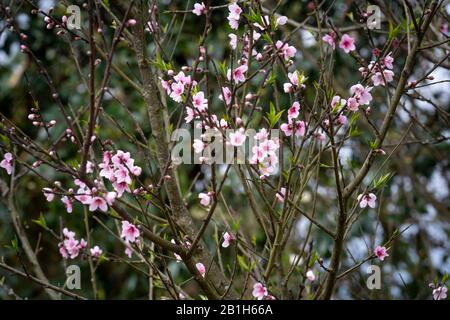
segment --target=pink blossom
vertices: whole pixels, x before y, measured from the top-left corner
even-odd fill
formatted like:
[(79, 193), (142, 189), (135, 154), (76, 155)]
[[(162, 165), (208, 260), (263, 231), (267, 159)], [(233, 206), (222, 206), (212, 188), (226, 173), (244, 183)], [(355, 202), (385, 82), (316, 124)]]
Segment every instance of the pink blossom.
[(123, 237), (126, 242), (131, 243), (135, 242), (138, 237), (140, 236), (140, 232), (138, 228), (134, 225), (123, 219), (122, 224), (121, 237), (122, 239)]
[(281, 51), (281, 53), (284, 57), (285, 60), (289, 60), (289, 58), (294, 57), (296, 53), (296, 48), (292, 46), (290, 46), (282, 41), (278, 40), (275, 45), (277, 49), (277, 50)]
[(87, 241), (82, 238), (80, 241), (79, 248), (81, 249), (85, 249), (87, 246)]
[(200, 112), (205, 112), (208, 107), (208, 103), (207, 99), (204, 98), (204, 93), (201, 91), (200, 91), (197, 93), (192, 97), (193, 103), (194, 108), (198, 110)]
[(371, 193), (367, 194), (362, 194), (358, 195), (357, 199), (358, 199), (360, 207), (363, 208), (365, 208), (368, 204), (370, 208), (375, 208), (377, 198), (375, 194)]
[(433, 290), (433, 299), (436, 300), (442, 300), (447, 298), (447, 287), (445, 286), (440, 286)]
[(83, 204), (90, 204), (91, 202), (92, 197), (90, 196), (91, 192), (86, 186), (85, 186), (78, 189), (76, 195), (73, 197), (77, 200)]
[(92, 161), (87, 161), (86, 166), (86, 173), (93, 173), (94, 171), (95, 166), (94, 163), (90, 162)]
[(182, 95), (184, 91), (184, 85), (180, 82), (174, 82), (176, 83), (172, 83), (171, 87), (172, 91), (170, 94), (170, 97), (176, 102), (181, 102), (182, 100)]
[(114, 204), (115, 200), (117, 197), (117, 193), (112, 191), (107, 193), (105, 199), (108, 205), (111, 206)]
[(127, 168), (124, 166), (120, 165), (114, 172), (115, 181), (118, 183), (120, 183), (124, 182), (128, 184), (131, 184), (132, 181), (130, 175), (129, 177), (129, 172)]
[(194, 139), (193, 148), (194, 148), (194, 152), (198, 154), (202, 152), (205, 147), (205, 145), (203, 141), (199, 139)]
[(258, 282), (254, 284), (252, 293), (253, 297), (258, 298), (256, 299), (261, 300), (268, 295), (268, 291), (266, 287), (262, 284)]
[(299, 115), (300, 106), (299, 102), (295, 101), (292, 105), (288, 110), (288, 120), (291, 121), (293, 119), (297, 118)]
[(336, 120), (336, 123), (339, 125), (345, 125), (347, 122), (347, 118), (346, 116), (341, 114), (341, 115), (338, 116)]
[(95, 246), (95, 247), (90, 249), (91, 256), (95, 257), (96, 258), (100, 257), (101, 256), (103, 252), (101, 248), (99, 246)]
[(97, 196), (92, 198), (89, 207), (89, 211), (93, 212), (99, 209), (104, 212), (106, 212), (108, 209), (107, 203), (105, 199)]
[(370, 92), (372, 89), (372, 87), (365, 87), (360, 84), (355, 84), (357, 85), (353, 85), (350, 89), (350, 93), (354, 95), (358, 102), (358, 104), (363, 105), (368, 105), (372, 99), (372, 94), (371, 96)]
[(130, 168), (131, 172), (134, 176), (139, 176), (142, 172), (142, 168), (138, 166), (132, 166), (134, 167)]
[(113, 168), (108, 164), (102, 163), (100, 164), (99, 165), (100, 170), (101, 168), (99, 175), (101, 176), (99, 177), (104, 177), (110, 181), (115, 181), (115, 174)]
[(448, 23), (442, 23), (440, 27), (440, 32), (447, 36), (449, 32)]
[(294, 126), (295, 135), (298, 136), (303, 136), (305, 135), (306, 127), (306, 123), (303, 121), (295, 121)]
[(45, 196), (47, 201), (49, 202), (53, 201), (55, 195), (54, 194), (50, 188), (44, 188), (42, 189), (44, 196)]
[(275, 155), (275, 151), (278, 149), (279, 145), (275, 142), (272, 140), (266, 140), (262, 142), (259, 147), (266, 155)]
[(237, 46), (237, 36), (234, 34), (232, 33), (227, 36), (230, 38), (230, 42), (229, 43), (232, 49), (235, 50)]
[(131, 193), (131, 191), (129, 186), (124, 180), (123, 182), (119, 182), (115, 181), (112, 185), (114, 189), (117, 192), (117, 196), (120, 197), (122, 196), (125, 191), (129, 193)]
[(229, 18), (232, 18), (238, 20), (240, 19), (240, 14), (242, 13), (242, 9), (235, 3), (233, 3), (228, 6), (229, 14)]
[(75, 236), (75, 232), (71, 231), (67, 228), (63, 228), (63, 234), (65, 238), (74, 238)]
[(127, 245), (125, 250), (125, 254), (130, 258), (132, 257), (133, 250), (132, 249), (129, 245)]
[(330, 34), (326, 34), (326, 35), (322, 37), (322, 40), (325, 42), (329, 45), (330, 45), (333, 50), (335, 50), (335, 38), (334, 36)]
[(359, 105), (359, 104), (356, 98), (355, 98), (352, 97), (347, 100), (347, 105), (348, 109), (354, 112), (358, 111)]
[(195, 3), (194, 5), (194, 9), (192, 11), (195, 15), (199, 16), (205, 13), (206, 11), (206, 7), (204, 3), (202, 1), (201, 5), (200, 3)]
[(287, 136), (291, 136), (293, 132), (293, 127), (292, 123), (284, 123), (282, 124), (281, 124), (280, 128), (284, 133)]
[(287, 23), (288, 19), (286, 16), (280, 16), (276, 19), (276, 23), (277, 27), (279, 25), (285, 25)]
[(12, 154), (8, 152), (4, 154), (4, 158), (0, 163), (0, 167), (4, 168), (9, 176), (10, 175), (11, 175), (13, 167), (13, 158)]
[(185, 119), (186, 123), (190, 123), (194, 118), (195, 116), (195, 112), (192, 108), (188, 107), (186, 107), (186, 115)]
[(245, 142), (246, 138), (246, 137), (245, 133), (241, 132), (241, 130), (238, 130), (238, 131), (231, 133), (230, 134), (230, 144), (234, 146), (240, 146)]
[(388, 83), (392, 81), (393, 81), (394, 73), (390, 70), (383, 70), (383, 74), (380, 72), (376, 72), (371, 78), (372, 81), (374, 86), (378, 86), (380, 85), (384, 86), (386, 81), (386, 83)]
[(293, 92), (295, 88), (297, 88), (299, 85), (299, 74), (297, 70), (291, 73), (288, 73), (288, 77), (290, 81), (289, 83), (285, 83), (283, 84), (283, 88), (285, 93)]
[(356, 48), (354, 43), (354, 39), (350, 36), (348, 34), (344, 34), (341, 39), (340, 44), (339, 42), (339, 47), (344, 50), (345, 53), (348, 53), (355, 50)]
[(171, 91), (171, 87), (168, 81), (164, 80), (165, 79), (160, 78), (161, 86), (162, 84), (163, 89), (165, 89), (166, 93), (170, 95)]
[(134, 19), (131, 19), (127, 20), (127, 26), (131, 26), (131, 27), (136, 25), (137, 21)]
[(226, 19), (228, 19), (230, 27), (234, 30), (237, 30), (239, 26), (239, 21), (238, 19), (234, 19), (234, 18), (229, 17)]
[(181, 71), (176, 75), (174, 77), (175, 82), (179, 82), (181, 84), (185, 85), (189, 85), (191, 82), (191, 78), (190, 76), (186, 76), (183, 71)]
[(279, 192), (276, 193), (276, 196), (279, 202), (283, 203), (285, 199), (286, 189), (287, 188), (282, 187)]
[(223, 235), (223, 240), (222, 247), (225, 248), (229, 247), (230, 243), (230, 241), (235, 240), (234, 236), (230, 233), (226, 232)]
[(210, 205), (211, 201), (211, 197), (209, 193), (199, 193), (198, 197), (200, 200), (201, 205), (205, 206), (206, 207)]
[[(174, 255), (176, 259), (177, 264), (178, 262), (182, 261), (182, 258), (179, 254), (175, 253), (174, 254)], [(175, 240), (173, 239), (171, 239), (171, 243), (176, 244)]]
[(306, 273), (306, 276), (308, 280), (312, 282), (315, 281), (316, 277), (312, 270), (308, 270)]
[(240, 15), (242, 13), (242, 9), (235, 3), (232, 3), (232, 4), (228, 6), (229, 14), (227, 18), (229, 22), (230, 27), (235, 30), (238, 29), (239, 25)]
[(196, 263), (196, 267), (201, 276), (204, 278), (206, 274), (206, 270), (205, 266), (202, 263), (198, 262), (200, 263)]
[(347, 102), (344, 98), (343, 100), (339, 95), (337, 95), (332, 98), (331, 105), (332, 109), (340, 109), (340, 108), (345, 106)]
[(78, 256), (80, 248), (79, 247), (79, 241), (74, 238), (68, 238), (63, 241), (63, 243), (65, 250), (72, 260)]
[(225, 96), (225, 101), (226, 105), (230, 105), (232, 97), (232, 93), (230, 89), (227, 87), (222, 87), (222, 90), (220, 90), (224, 93), (219, 95), (219, 99), (222, 101), (224, 101), (223, 96)]
[(68, 198), (67, 196), (63, 196), (61, 199), (61, 200), (65, 206), (68, 213), (71, 213), (73, 210), (73, 201)]
[(383, 64), (387, 67), (385, 68), (392, 69), (393, 69), (393, 65), (394, 59), (392, 56), (392, 52), (389, 52), (383, 59)]
[(266, 129), (264, 128), (262, 128), (259, 132), (255, 134), (255, 140), (262, 141), (266, 140), (268, 137), (268, 133)]
[(59, 246), (59, 251), (61, 255), (64, 259), (68, 259), (69, 257), (69, 255), (67, 251), (62, 243), (60, 243)]
[(375, 254), (379, 260), (384, 261), (385, 257), (389, 256), (388, 252), (387, 254), (387, 249), (385, 247), (377, 246), (374, 251)]
[(248, 69), (247, 65), (242, 65), (233, 70), (233, 72), (229, 69), (227, 73), (227, 77), (230, 82), (232, 78), (236, 83), (242, 82), (246, 81), (244, 80), (246, 79), (244, 74), (246, 73)]
[(263, 161), (266, 155), (261, 148), (257, 146), (253, 146), (252, 149), (253, 154), (252, 157), (251, 162), (254, 164), (258, 163)]

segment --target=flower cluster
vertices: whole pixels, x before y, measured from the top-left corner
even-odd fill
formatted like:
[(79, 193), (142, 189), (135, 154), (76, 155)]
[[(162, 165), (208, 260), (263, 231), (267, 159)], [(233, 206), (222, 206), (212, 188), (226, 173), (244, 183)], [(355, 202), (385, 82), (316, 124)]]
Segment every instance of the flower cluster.
[(291, 46), (287, 43), (280, 40), (278, 40), (275, 45), (276, 48), (279, 53), (285, 60), (289, 60), (291, 58), (295, 56), (296, 52), (297, 51), (295, 47)]
[(10, 175), (11, 175), (13, 167), (13, 158), (12, 154), (8, 152), (4, 154), (4, 158), (3, 159), (0, 163), (0, 167), (6, 170), (7, 174)]
[(124, 241), (126, 246), (125, 253), (127, 256), (131, 258), (132, 252), (131, 244), (134, 243), (139, 243), (139, 239), (140, 233), (139, 229), (133, 224), (123, 219), (122, 224), (121, 233), (121, 237)]
[[(132, 193), (130, 187), (133, 181), (132, 177), (140, 176), (142, 169), (138, 166), (134, 165), (134, 161), (129, 152), (125, 152), (119, 150), (114, 154), (109, 151), (105, 151), (103, 155), (103, 161), (97, 166), (101, 169), (98, 176), (105, 178), (111, 182), (114, 191), (107, 191), (101, 179), (94, 179), (95, 186), (91, 188), (84, 182), (79, 179), (74, 179), (74, 183), (79, 189), (73, 193), (73, 189), (69, 189), (69, 194), (62, 197), (61, 200), (69, 214), (73, 211), (73, 204), (76, 200), (88, 207), (91, 212), (98, 210), (105, 212), (108, 210), (108, 206), (112, 206), (116, 198), (120, 198), (125, 192)], [(54, 191), (49, 188), (44, 188), (43, 193), (49, 203), (54, 200)], [(95, 167), (94, 163), (87, 161), (86, 170), (86, 174), (94, 173)]]
[(357, 85), (353, 85), (350, 89), (351, 97), (347, 99), (347, 108), (353, 112), (357, 111), (360, 105), (369, 105), (372, 99), (372, 94), (371, 96), (370, 92), (372, 89), (372, 87), (364, 87), (364, 86), (360, 84), (355, 84)]
[[(64, 227), (63, 232), (64, 240), (58, 244), (60, 255), (65, 259), (75, 259), (81, 252), (87, 248), (87, 242), (82, 238), (81, 240), (77, 240), (75, 236), (75, 232), (71, 231)], [(101, 256), (103, 252), (99, 246), (95, 246), (85, 253), (90, 253), (91, 256), (97, 258)]]
[(296, 92), (299, 88), (303, 89), (306, 87), (304, 83), (308, 79), (302, 74), (300, 74), (296, 69), (293, 73), (288, 73), (288, 78), (290, 82), (285, 83), (283, 84), (283, 88), (285, 93), (292, 93)]
[(262, 128), (255, 136), (255, 140), (258, 141), (258, 145), (252, 147), (252, 157), (250, 163), (258, 166), (261, 180), (271, 175), (275, 174), (278, 168), (279, 161), (277, 152), (280, 146), (278, 138), (269, 139), (269, 134), (265, 128)]
[(359, 70), (364, 78), (370, 73), (372, 74), (371, 79), (374, 86), (381, 86), (379, 85), (385, 86), (386, 83), (393, 81), (394, 74), (392, 70), (393, 68), (393, 63), (394, 59), (391, 52), (385, 56), (377, 62), (372, 60), (367, 68), (363, 67), (359, 68)]
[(184, 72), (182, 71), (175, 75), (173, 69), (166, 72), (171, 78), (167, 80), (160, 79), (163, 87), (172, 100), (179, 103), (183, 101), (183, 95), (185, 91), (192, 83), (193, 86), (197, 85), (195, 81), (191, 81), (191, 76), (186, 76)]
[(240, 14), (242, 13), (242, 9), (235, 3), (233, 3), (228, 6), (229, 13), (227, 18), (229, 22), (230, 27), (235, 30), (237, 30), (239, 26)]
[(295, 120), (298, 118), (300, 109), (300, 103), (296, 101), (292, 104), (292, 105), (288, 110), (288, 122), (280, 125), (280, 129), (283, 131), (286, 136), (290, 136), (293, 134), (298, 137), (300, 136), (304, 136), (306, 131), (306, 127), (307, 123), (304, 123), (306, 122), (299, 120)]

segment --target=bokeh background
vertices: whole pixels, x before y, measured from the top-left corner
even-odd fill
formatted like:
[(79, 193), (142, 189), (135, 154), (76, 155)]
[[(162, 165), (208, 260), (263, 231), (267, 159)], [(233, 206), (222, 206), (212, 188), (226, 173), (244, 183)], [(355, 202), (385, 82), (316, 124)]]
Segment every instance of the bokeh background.
[[(387, 139), (386, 152), (391, 151), (411, 124), (412, 128), (406, 139), (407, 143), (400, 146), (383, 170), (394, 174), (383, 190), (377, 210), (366, 210), (353, 228), (346, 246), (347, 254), (342, 267), (350, 266), (366, 256), (369, 249), (388, 239), (395, 230), (408, 229), (391, 244), (390, 257), (382, 264), (382, 290), (369, 291), (365, 286), (366, 264), (346, 279), (338, 283), (335, 297), (342, 299), (431, 299), (431, 290), (427, 284), (443, 277), (450, 269), (450, 255), (449, 142), (450, 82), (444, 82), (438, 85), (417, 90), (424, 98), (413, 100), (403, 99), (393, 124), (394, 128)], [(62, 118), (47, 86), (40, 76), (36, 67), (20, 50), (16, 35), (4, 29), (5, 21), (0, 19), (0, 112), (17, 124), (26, 133), (44, 145), (48, 145), (44, 131), (31, 126), (27, 115), (35, 97), (46, 119), (55, 119), (61, 124)], [(75, 203), (73, 214), (67, 214), (61, 201), (46, 202), (40, 189), (49, 185), (31, 173), (22, 177), (15, 196), (17, 207), (32, 244), (38, 243), (41, 248), (38, 258), (50, 280), (59, 285), (65, 283), (65, 263), (60, 257), (56, 240), (33, 221), (43, 215), (48, 226), (57, 231), (64, 225), (77, 232), (77, 236), (83, 236), (83, 208)], [(75, 66), (71, 50), (78, 56), (80, 65), (86, 72), (87, 60), (82, 43), (72, 42), (72, 49), (54, 31), (46, 30), (43, 18), (30, 14), (30, 8), (25, 2), (13, 1), (19, 27), (28, 35), (30, 47), (46, 66), (56, 85), (63, 102), (73, 114), (84, 113), (88, 97)], [(110, 139), (120, 148), (131, 151), (139, 165), (144, 168), (144, 175), (151, 171), (144, 155), (116, 126), (121, 127), (133, 136), (137, 136), (133, 121), (139, 123), (146, 136), (150, 135), (144, 102), (132, 87), (117, 76), (113, 76), (109, 86), (115, 97), (125, 104), (125, 109), (112, 95), (107, 95), (104, 107), (110, 118), (102, 117), (98, 135), (104, 139)], [(167, 56), (171, 57), (175, 67), (191, 64), (197, 53), (197, 40), (202, 29), (196, 16), (188, 13), (183, 21), (183, 14), (174, 15), (166, 11), (192, 9), (194, 1), (158, 1), (161, 26), (166, 29), (168, 35), (162, 46)], [(148, 280), (122, 263), (102, 262), (98, 268), (97, 279), (100, 298), (143, 299), (147, 298)], [(314, 97), (312, 86), (317, 74), (317, 35), (303, 29), (293, 37), (291, 44), (297, 47), (297, 67), (309, 77), (306, 97), (310, 102)], [(33, 283), (0, 270), (0, 299), (31, 298), (46, 298), (41, 288)], [(229, 58), (228, 34), (230, 30), (226, 23), (226, 10), (217, 10), (212, 16), (214, 27), (209, 35), (208, 51), (218, 62)], [(181, 188), (186, 191), (195, 177), (200, 174), (191, 194), (186, 194), (186, 201), (199, 222), (205, 213), (198, 206), (196, 194), (204, 189), (208, 174), (198, 165), (184, 165), (180, 177)], [(347, 170), (357, 170), (367, 151), (367, 124), (360, 120), (358, 127), (360, 134), (345, 146), (340, 156)], [(4, 202), (0, 202), (0, 254), (10, 265), (21, 266), (15, 251), (8, 247), (15, 236), (10, 215)], [(323, 169), (318, 192), (317, 214), (323, 221), (332, 222), (336, 206), (331, 175)], [(347, 55), (336, 53), (335, 61), (334, 82), (344, 90), (361, 79), (353, 59)], [(236, 216), (251, 216), (246, 200), (238, 185), (236, 176), (231, 175), (224, 188), (224, 194)], [(336, 1), (329, 14), (336, 26), (348, 26), (355, 22), (349, 13), (357, 13), (356, 6), (366, 2)], [(114, 62), (137, 83), (138, 81), (135, 55), (125, 43), (120, 43)], [(92, 240), (112, 255), (123, 256), (123, 245), (93, 222)], [(278, 12), (300, 22), (309, 12), (305, 1), (283, 1)], [(372, 116), (378, 124), (386, 109), (383, 89), (375, 89)], [(325, 235), (317, 233), (313, 240), (319, 256), (326, 258), (330, 256), (331, 243)], [(300, 219), (297, 223), (294, 240), (288, 246), (293, 252), (301, 246), (308, 226), (307, 221)], [(83, 274), (81, 294), (90, 296), (88, 262), (79, 257), (74, 263), (80, 266)], [(370, 44), (363, 32), (356, 32), (358, 51), (363, 58), (370, 60)], [(68, 184), (71, 179), (46, 166), (41, 166), (38, 171), (51, 181), (58, 180)], [(58, 150), (67, 163), (79, 163), (79, 155), (71, 144)], [(430, 57), (419, 56), (411, 80), (433, 66)], [(181, 265), (172, 260), (170, 269), (178, 283), (190, 277)], [(62, 16), (65, 12), (56, 0), (33, 1), (42, 8), (55, 7), (55, 14)], [(446, 67), (439, 67), (432, 73), (435, 81), (450, 79), (450, 69), (447, 60)], [(398, 74), (404, 58), (406, 48), (400, 48), (396, 58), (394, 71)], [(375, 34), (374, 42), (381, 47), (386, 40), (388, 30)], [(259, 104), (266, 110), (274, 92), (269, 90)], [(8, 175), (0, 171), (0, 190), (7, 190)], [(306, 206), (313, 200), (314, 182), (303, 199)], [(173, 119), (178, 119), (179, 111), (168, 99), (169, 113), (174, 112)], [(250, 229), (256, 225), (248, 218), (240, 227)], [(215, 93), (212, 108), (219, 110), (220, 106)], [(56, 137), (65, 128), (57, 126), (53, 129)], [(32, 163), (33, 159), (22, 152), (22, 160)], [(288, 104), (287, 95), (282, 95), (280, 105)], [(156, 290), (156, 298), (165, 297), (164, 291)], [(389, 1), (395, 13), (397, 4)], [(294, 258), (287, 253), (283, 259), (287, 260)], [(192, 290), (196, 290), (195, 283), (188, 283)], [(114, 227), (113, 222), (104, 220), (109, 226)], [(226, 1), (212, 1), (222, 5)], [(264, 1), (270, 8), (272, 1)], [(257, 241), (263, 234), (256, 234)], [(155, 49), (151, 43), (150, 51)]]

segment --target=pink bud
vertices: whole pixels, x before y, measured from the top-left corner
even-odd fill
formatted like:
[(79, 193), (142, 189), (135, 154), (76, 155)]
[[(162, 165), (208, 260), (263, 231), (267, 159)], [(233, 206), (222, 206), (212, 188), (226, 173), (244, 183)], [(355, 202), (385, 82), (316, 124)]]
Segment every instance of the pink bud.
[(135, 19), (130, 19), (127, 21), (127, 25), (133, 27), (131, 26), (135, 26), (137, 22)]

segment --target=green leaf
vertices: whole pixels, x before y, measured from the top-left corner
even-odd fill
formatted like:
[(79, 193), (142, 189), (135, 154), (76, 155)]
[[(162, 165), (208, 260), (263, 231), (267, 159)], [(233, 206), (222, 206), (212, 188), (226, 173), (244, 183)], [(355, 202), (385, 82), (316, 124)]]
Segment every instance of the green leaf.
[(265, 85), (271, 85), (275, 83), (276, 81), (276, 77), (274, 73), (272, 72), (268, 78), (265, 83), (267, 84)]
[(223, 62), (219, 62), (219, 70), (220, 74), (224, 77), (226, 77), (227, 73), (227, 62), (225, 59)]
[(15, 237), (15, 238), (11, 240), (11, 245), (5, 245), (6, 248), (12, 249), (16, 251), (18, 251), (19, 247), (19, 243), (17, 237)]
[(318, 251), (314, 251), (309, 262), (308, 267), (311, 268), (312, 268), (316, 261), (318, 260), (319, 256), (317, 252)]
[(374, 180), (373, 184), (375, 189), (379, 189), (385, 186), (388, 181), (392, 178), (394, 174), (392, 173), (388, 173), (378, 178), (380, 179)]
[(368, 141), (368, 143), (371, 149), (373, 150), (377, 149), (377, 144), (376, 140), (374, 141)]
[(391, 21), (389, 21), (389, 28), (388, 39), (391, 40), (396, 37), (400, 29), (401, 25), (398, 26), (394, 28), (394, 27)]
[(249, 267), (246, 263), (244, 257), (240, 255), (237, 256), (238, 264), (240, 265), (241, 269), (242, 269), (246, 271), (250, 271), (249, 268)]
[(266, 31), (261, 37), (262, 39), (263, 40), (269, 44), (273, 44), (273, 42), (270, 36)]
[(48, 229), (48, 227), (46, 223), (45, 219), (41, 211), (39, 218), (37, 219), (33, 219), (32, 221), (38, 225), (45, 229)]
[(278, 121), (281, 117), (284, 111), (285, 110), (281, 110), (278, 114), (273, 103), (271, 101), (270, 103), (270, 112), (265, 114), (267, 115), (267, 119), (271, 128), (275, 127), (274, 126)]
[(261, 24), (262, 20), (262, 17), (259, 11), (256, 11), (252, 9), (254, 8), (250, 8), (249, 11), (249, 13), (244, 15), (250, 23), (257, 23)]
[(232, 228), (235, 233), (237, 233), (239, 231), (241, 222), (241, 218), (238, 218), (237, 221), (232, 224)]

